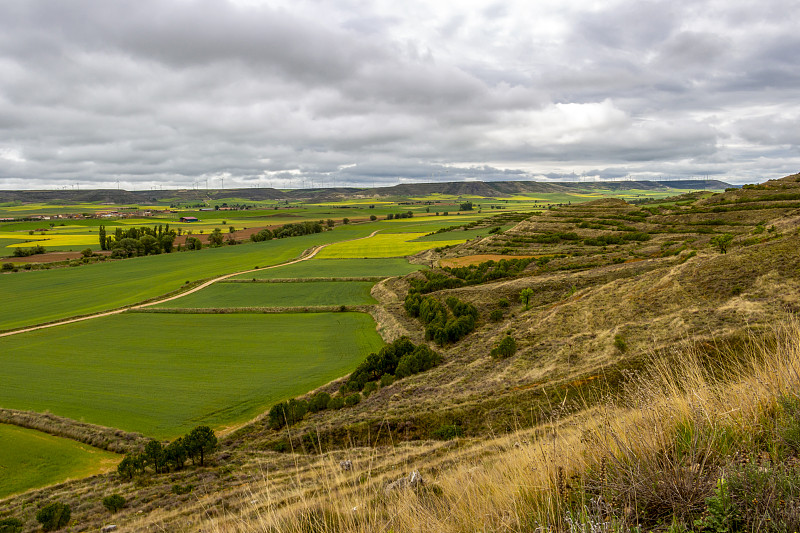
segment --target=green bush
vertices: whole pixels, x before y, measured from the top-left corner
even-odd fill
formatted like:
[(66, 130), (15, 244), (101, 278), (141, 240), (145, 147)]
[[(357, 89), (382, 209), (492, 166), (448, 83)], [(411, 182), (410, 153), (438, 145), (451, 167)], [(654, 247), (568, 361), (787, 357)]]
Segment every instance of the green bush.
[(39, 510), (36, 514), (35, 518), (42, 526), (43, 531), (54, 531), (63, 528), (68, 524), (71, 517), (71, 510), (69, 505), (58, 502), (54, 502)]
[(500, 309), (496, 309), (491, 312), (489, 316), (490, 320), (494, 322), (498, 322), (502, 320), (504, 316), (503, 311)]
[(126, 501), (124, 497), (118, 494), (114, 494), (104, 498), (102, 501), (103, 505), (109, 512), (114, 513), (125, 507)]
[(304, 400), (292, 399), (287, 402), (283, 402), (273, 405), (268, 414), (268, 420), (269, 426), (273, 429), (279, 429), (286, 425), (290, 426), (300, 421), (305, 415), (308, 410), (308, 403)]
[(344, 405), (348, 407), (351, 407), (357, 405), (361, 400), (361, 395), (358, 393), (354, 393), (349, 395), (344, 399)]
[(395, 381), (395, 377), (393, 375), (389, 374), (383, 374), (380, 379), (380, 383), (381, 387), (385, 387), (390, 385)]
[(624, 353), (627, 349), (627, 344), (622, 335), (617, 334), (614, 338), (614, 345), (620, 352)]
[(450, 440), (459, 437), (463, 436), (463, 430), (460, 426), (453, 424), (446, 424), (441, 426), (432, 432), (431, 436), (436, 439), (443, 440)]
[(335, 410), (340, 409), (344, 407), (344, 401), (341, 395), (338, 395), (331, 398), (328, 404), (327, 408), (330, 410)]
[(174, 484), (171, 489), (172, 493), (178, 495), (182, 495), (190, 493), (193, 489), (193, 485), (189, 484), (186, 485)]
[(363, 392), (365, 398), (368, 398), (370, 394), (378, 389), (378, 385), (377, 382), (372, 381), (365, 384), (365, 385), (362, 392)]
[(315, 413), (327, 409), (331, 398), (330, 394), (323, 392), (319, 392), (310, 399), (308, 403), (308, 410), (313, 413)]
[(506, 358), (511, 356), (515, 354), (517, 350), (516, 340), (511, 336), (507, 336), (501, 340), (496, 347), (491, 350), (491, 356), (497, 358)]
[(22, 521), (16, 518), (10, 517), (6, 518), (0, 519), (0, 533), (22, 533), (24, 525)]
[(399, 380), (410, 375), (425, 371), (438, 365), (442, 360), (441, 355), (431, 349), (426, 345), (418, 345), (414, 351), (402, 357), (397, 366), (395, 375)]

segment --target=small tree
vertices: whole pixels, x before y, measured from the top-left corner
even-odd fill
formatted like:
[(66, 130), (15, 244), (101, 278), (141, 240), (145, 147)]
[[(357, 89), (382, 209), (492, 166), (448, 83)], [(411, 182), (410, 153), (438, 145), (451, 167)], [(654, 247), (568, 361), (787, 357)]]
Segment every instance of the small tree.
[(209, 245), (214, 246), (221, 246), (223, 243), (223, 236), (221, 231), (219, 228), (215, 228), (209, 235)]
[(345, 217), (345, 218), (342, 219), (342, 223), (344, 224), (348, 224), (350, 223), (350, 219)]
[(184, 437), (184, 446), (194, 465), (196, 458), (199, 458), (200, 467), (204, 465), (204, 456), (213, 452), (217, 445), (217, 439), (212, 429), (208, 426), (198, 426)]
[(377, 216), (373, 214), (371, 215), (370, 216), (370, 221), (375, 221), (377, 220)]
[(720, 253), (725, 254), (733, 239), (733, 235), (728, 233), (720, 235), (715, 235), (711, 240), (711, 244), (719, 249)]
[(36, 513), (36, 519), (42, 526), (43, 531), (54, 531), (65, 527), (68, 523), (71, 517), (71, 510), (69, 505), (58, 502), (54, 502), (41, 509)]
[(121, 509), (125, 506), (126, 502), (125, 498), (118, 494), (114, 494), (104, 498), (102, 502), (105, 508), (111, 513), (115, 513)]
[(165, 462), (163, 445), (158, 441), (152, 440), (147, 443), (144, 452), (144, 457), (147, 464), (152, 467), (155, 473), (160, 473), (162, 470)]
[(127, 454), (118, 465), (117, 470), (119, 476), (124, 479), (130, 480), (135, 475), (143, 470), (144, 461), (141, 454)]
[(91, 248), (86, 248), (81, 251), (82, 256), (86, 258), (91, 257), (93, 254), (93, 252)]
[(164, 459), (167, 466), (172, 468), (175, 470), (179, 470), (183, 468), (185, 462), (188, 458), (186, 448), (185, 449), (183, 438), (179, 437), (164, 448)]
[(520, 293), (520, 301), (524, 304), (526, 311), (530, 306), (530, 300), (533, 295), (533, 290), (530, 288), (524, 288)]

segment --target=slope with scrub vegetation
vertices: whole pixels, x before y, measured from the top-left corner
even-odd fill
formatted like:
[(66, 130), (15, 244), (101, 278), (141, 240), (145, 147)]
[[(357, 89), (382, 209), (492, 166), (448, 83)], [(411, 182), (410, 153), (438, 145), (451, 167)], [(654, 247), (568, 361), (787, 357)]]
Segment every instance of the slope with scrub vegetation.
[(636, 205), (609, 199), (545, 210), (506, 230), (419, 255), (422, 263), (461, 258), (460, 267), (438, 267), (381, 282), (372, 290), (382, 334), (392, 344), (369, 358), (352, 376), (331, 383), (221, 437), (219, 448), (204, 466), (157, 473), (148, 469), (129, 480), (112, 474), (68, 483), (5, 500), (2, 507), (34, 528), (29, 510), (54, 499), (72, 504), (75, 527), (94, 529), (111, 520), (101, 499), (117, 492), (128, 502), (112, 519), (127, 530), (214, 531), (795, 531), (800, 524), (800, 323), (800, 174), (719, 194), (701, 193)]

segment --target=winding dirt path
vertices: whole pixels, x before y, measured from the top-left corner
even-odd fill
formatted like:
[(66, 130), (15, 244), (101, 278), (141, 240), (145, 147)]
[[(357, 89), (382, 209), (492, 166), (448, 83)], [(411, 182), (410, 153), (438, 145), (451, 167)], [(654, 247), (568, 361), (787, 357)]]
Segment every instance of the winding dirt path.
[(373, 238), (381, 229), (374, 231), (368, 236), (315, 246), (305, 251), (296, 259), (286, 262), (259, 268), (240, 271), (216, 277), (186, 291), (172, 296), (154, 300), (143, 304), (136, 304), (117, 309), (64, 320), (1, 333), (0, 338), (32, 331), (108, 316), (119, 314), (134, 309), (141, 309), (180, 298), (203, 289), (214, 283), (239, 275), (290, 265), (311, 259), (320, 251), (326, 247), (335, 244)]

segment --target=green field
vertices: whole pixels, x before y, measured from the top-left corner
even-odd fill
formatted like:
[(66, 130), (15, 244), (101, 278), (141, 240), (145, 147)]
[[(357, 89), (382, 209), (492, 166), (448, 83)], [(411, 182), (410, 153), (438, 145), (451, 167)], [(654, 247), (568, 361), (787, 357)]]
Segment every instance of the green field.
[(394, 234), (378, 234), (372, 237), (348, 242), (337, 243), (327, 247), (320, 252), (316, 257), (323, 258), (367, 258), (400, 257), (412, 255), (435, 246), (442, 246), (462, 243), (466, 239), (456, 239), (437, 242), (433, 244), (425, 242), (414, 242), (414, 239), (426, 235), (423, 233), (398, 233)]
[(52, 436), (36, 431), (3, 424), (0, 424), (0, 499), (12, 494), (61, 482), (67, 479), (85, 477), (114, 467), (121, 456), (70, 440)]
[(423, 268), (423, 266), (411, 264), (404, 258), (341, 259), (314, 259), (284, 266), (262, 270), (238, 276), (234, 279), (320, 278), (345, 277), (375, 277), (379, 276), (388, 277), (404, 275)]
[(366, 236), (375, 230), (374, 224), (346, 226), (330, 232), (250, 244), (135, 258), (118, 261), (99, 263), (77, 267), (4, 274), (0, 274), (0, 287), (7, 298), (12, 297), (20, 303), (16, 305), (9, 299), (6, 305), (0, 306), (0, 331), (111, 309), (135, 303), (179, 289), (185, 282), (287, 261), (298, 256), (304, 250), (315, 245)]
[(225, 308), (248, 307), (291, 307), (347, 305), (367, 305), (377, 303), (370, 295), (370, 290), (375, 283), (350, 281), (342, 282), (312, 281), (310, 282), (264, 283), (215, 283), (200, 291), (153, 307), (174, 308)]
[(332, 313), (204, 315), (129, 313), (0, 338), (0, 406), (24, 410), (49, 411), (62, 416), (143, 433), (155, 437), (174, 437), (201, 423), (217, 427), (249, 419), (281, 399), (299, 395), (351, 371), (369, 353), (383, 345), (370, 315), (359, 313)]

